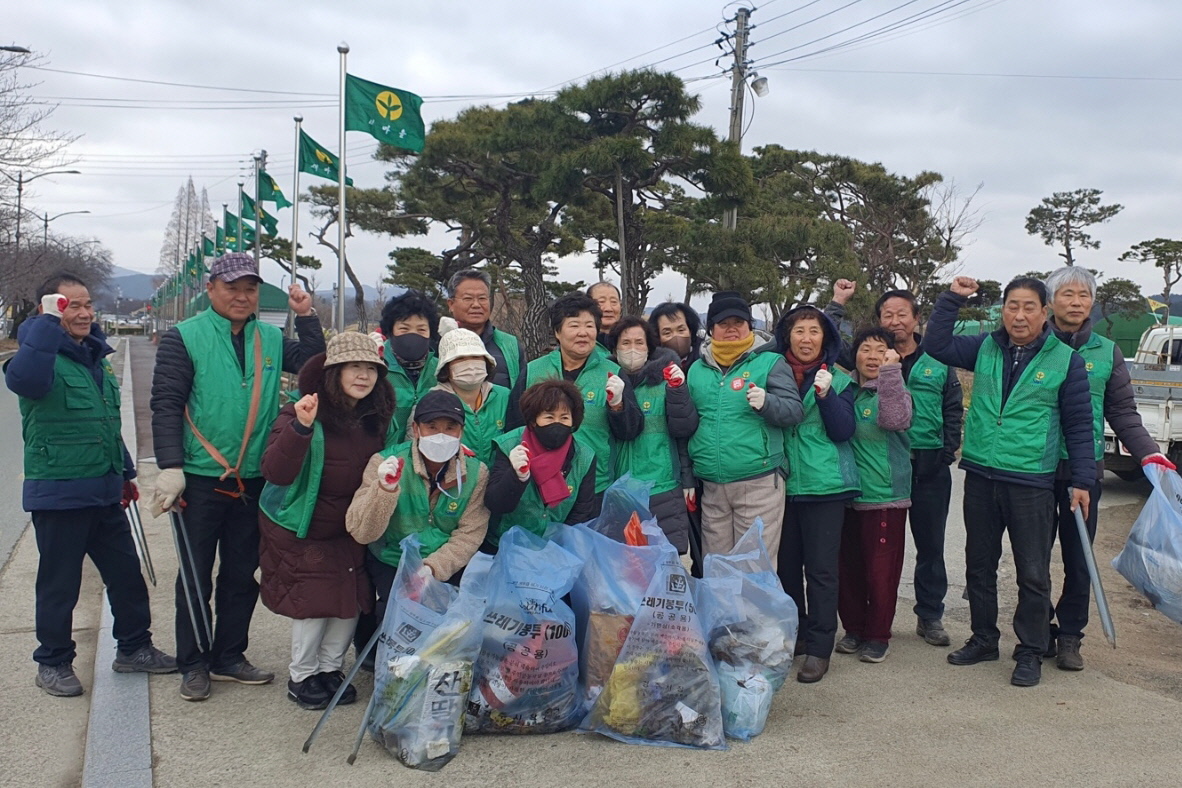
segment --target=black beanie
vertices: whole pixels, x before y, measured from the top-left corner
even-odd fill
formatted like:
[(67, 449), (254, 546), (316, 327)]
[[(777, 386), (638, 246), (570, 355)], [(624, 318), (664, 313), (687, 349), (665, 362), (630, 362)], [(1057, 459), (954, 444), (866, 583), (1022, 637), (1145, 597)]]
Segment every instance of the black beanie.
[(753, 321), (749, 305), (736, 291), (722, 291), (714, 294), (707, 313), (707, 331), (711, 330), (715, 324), (730, 317), (740, 317), (751, 325)]

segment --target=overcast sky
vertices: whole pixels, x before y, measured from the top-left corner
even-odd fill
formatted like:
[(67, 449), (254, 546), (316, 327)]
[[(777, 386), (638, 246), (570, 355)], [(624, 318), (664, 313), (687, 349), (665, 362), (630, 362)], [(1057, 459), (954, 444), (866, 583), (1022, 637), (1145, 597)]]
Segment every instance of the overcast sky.
[[(730, 81), (715, 64), (717, 27), (738, 6), (700, 0), (602, 0), (592, 3), (480, 0), (387, 3), (309, 0), (192, 3), (173, 0), (40, 0), (7, 4), (0, 43), (21, 45), (44, 55), (47, 68), (123, 78), (114, 80), (43, 70), (28, 73), (34, 96), (59, 103), (50, 125), (81, 136), (70, 150), (82, 175), (46, 177), (26, 189), (26, 204), (38, 212), (92, 211), (55, 221), (53, 231), (98, 237), (112, 250), (117, 266), (153, 272), (176, 192), (188, 175), (208, 190), (217, 217), (222, 202), (232, 202), (252, 151), (268, 150), (271, 173), (291, 196), (294, 114), (303, 114), (305, 131), (336, 151), (337, 43), (349, 42), (349, 73), (423, 94), (425, 121), (452, 117), (465, 106), (539, 94), (598, 71), (650, 65), (678, 71), (703, 100), (697, 120), (726, 134)], [(982, 224), (961, 256), (965, 274), (996, 279), (1060, 264), (1055, 252), (1024, 231), (1025, 213), (1052, 192), (1093, 186), (1126, 209), (1108, 224), (1092, 229), (1102, 249), (1079, 251), (1078, 263), (1161, 290), (1157, 269), (1116, 262), (1133, 243), (1157, 237), (1182, 237), (1181, 71), (1178, 54), (1182, 4), (1161, 0), (770, 0), (754, 6), (751, 59), (770, 84), (769, 96), (749, 101), (744, 151), (766, 142), (877, 161), (900, 175), (935, 169), (970, 193), (979, 183)], [(352, 243), (350, 257), (366, 284), (376, 281), (395, 245), (431, 245), (432, 240), (361, 237)], [(363, 133), (349, 132), (347, 161), (358, 186), (381, 186), (384, 167), (370, 158), (375, 142)], [(681, 277), (666, 273), (655, 282), (654, 301), (684, 292)], [(296, 96), (155, 85), (126, 79), (300, 93)], [(563, 262), (563, 278), (593, 280), (589, 262)], [(848, 42), (897, 22), (905, 25), (853, 45)], [(304, 235), (303, 242), (332, 269), (336, 262)], [(290, 235), (291, 210), (279, 212), (282, 235)], [(327, 271), (318, 278), (323, 288), (336, 280)], [(302, 175), (302, 185), (328, 182)]]

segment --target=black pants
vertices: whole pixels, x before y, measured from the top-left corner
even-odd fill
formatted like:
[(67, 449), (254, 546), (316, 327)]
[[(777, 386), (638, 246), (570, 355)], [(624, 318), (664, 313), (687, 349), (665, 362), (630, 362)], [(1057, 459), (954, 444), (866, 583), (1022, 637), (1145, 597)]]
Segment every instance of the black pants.
[(31, 515), (40, 557), (35, 584), (36, 603), (35, 624), (39, 645), (32, 658), (42, 665), (55, 666), (72, 662), (77, 654), (72, 636), (72, 614), (79, 598), (83, 559), (89, 556), (103, 579), (114, 618), (113, 633), (121, 652), (129, 654), (151, 643), (149, 599), (130, 529), (122, 508), (117, 504), (83, 509), (34, 511)]
[(1019, 594), (1013, 624), (1018, 641), (1017, 654), (1032, 653), (1042, 656), (1049, 644), (1050, 590), (1049, 562), (1054, 532), (1054, 490), (988, 479), (970, 471), (965, 478), (964, 515), (966, 527), (966, 583), (974, 638), (988, 645), (996, 645), (999, 640), (997, 582), (997, 571), (1002, 551), (1002, 533), (1008, 531), (1015, 567)]
[(800, 624), (798, 639), (802, 644), (802, 654), (829, 659), (835, 644), (837, 625), (839, 552), (846, 500), (820, 502), (788, 502), (786, 506), (778, 555), (778, 573), (785, 591), (789, 594), (797, 606)]
[(915, 604), (912, 611), (921, 619), (942, 619), (944, 612), (944, 601), (948, 586), (944, 553), (946, 525), (952, 486), (950, 468), (941, 461), (923, 462), (913, 460), (913, 470), (911, 494), (910, 527), (916, 550), (916, 563), (914, 573)]
[[(1061, 635), (1071, 635), (1082, 638), (1088, 621), (1091, 593), (1091, 581), (1074, 514), (1070, 508), (1069, 481), (1056, 481), (1055, 491), (1056, 509), (1056, 522), (1064, 572), (1063, 584), (1059, 599), (1051, 612), (1051, 638)], [(1089, 542), (1093, 543), (1097, 530), (1098, 506), (1102, 490), (1102, 484), (1098, 481), (1089, 489), (1090, 497), (1089, 511), (1085, 520)]]
[[(181, 671), (204, 667), (214, 670), (228, 669), (244, 659), (252, 616), (259, 594), (259, 586), (255, 578), (259, 560), (258, 498), (263, 486), (262, 478), (245, 480), (246, 497), (234, 498), (217, 491), (238, 489), (233, 479), (221, 483), (216, 478), (186, 474), (184, 521), (196, 565), (196, 587), (191, 589), (200, 637), (200, 642), (195, 637), (180, 575), (175, 584), (177, 661)], [(214, 600), (212, 644), (206, 643), (199, 606), (204, 607), (208, 616), (211, 594)], [(190, 563), (181, 539), (181, 568), (188, 574)], [(220, 560), (215, 593), (213, 583), (213, 568), (215, 556)]]

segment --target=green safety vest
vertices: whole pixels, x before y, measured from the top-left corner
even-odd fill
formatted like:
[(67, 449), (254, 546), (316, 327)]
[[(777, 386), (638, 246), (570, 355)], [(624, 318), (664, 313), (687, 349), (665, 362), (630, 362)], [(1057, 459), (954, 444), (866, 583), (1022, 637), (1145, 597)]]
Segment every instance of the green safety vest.
[[(550, 523), (564, 523), (577, 499), (577, 492), (585, 477), (595, 456), (594, 451), (584, 444), (579, 436), (575, 436), (573, 443), (575, 451), (570, 470), (566, 477), (569, 496), (552, 507), (546, 507), (536, 484), (528, 482), (516, 508), (507, 514), (491, 516), (488, 531), (488, 541), (496, 546), (502, 535), (514, 526), (520, 526), (538, 536), (543, 536)], [(518, 428), (495, 439), (494, 444), (507, 456), (514, 447), (521, 443), (524, 428)]]
[[(230, 321), (209, 308), (176, 325), (195, 370), (187, 407), (193, 423), (205, 438), (232, 464), (238, 463), (238, 457), (247, 423), (255, 374), (255, 342), (262, 340), (262, 385), (256, 421), (243, 458), (238, 466), (240, 477), (247, 479), (261, 477), (260, 465), (270, 427), (278, 411), (283, 357), (283, 333), (276, 327), (251, 318), (243, 328), (245, 343), (245, 366), (240, 366), (232, 341)], [(185, 472), (198, 475), (220, 477), (226, 470), (205, 450), (185, 420), (184, 426)]]
[(675, 441), (669, 435), (666, 417), (666, 386), (663, 381), (656, 384), (636, 386), (634, 392), (644, 419), (643, 432), (632, 441), (622, 442), (617, 445), (615, 472), (617, 478), (629, 473), (635, 478), (654, 483), (649, 494), (658, 495), (680, 487), (680, 462)]
[(494, 343), (501, 351), (504, 358), (510, 383), (509, 389), (515, 386), (521, 371), (520, 366), (520, 347), (518, 338), (494, 327), (492, 331), (492, 338)]
[[(849, 441), (835, 442), (828, 437), (817, 403), (815, 388), (810, 385), (802, 399), (804, 417), (801, 422), (784, 430), (786, 453), (790, 470), (786, 483), (786, 492), (789, 497), (829, 496), (861, 489), (858, 468)], [(830, 370), (833, 376), (829, 396), (839, 396), (852, 382), (850, 375), (835, 367)]]
[(860, 388), (855, 397), (855, 434), (851, 442), (860, 482), (861, 494), (854, 502), (872, 504), (897, 502), (910, 498), (912, 473), (908, 432), (884, 430), (878, 426), (879, 398), (877, 392)]
[(1003, 365), (1007, 363), (1004, 350), (991, 335), (981, 345), (975, 366), (972, 401), (966, 419), (962, 458), (983, 467), (1023, 474), (1046, 475), (1055, 471), (1063, 442), (1061, 433), (1058, 393), (1066, 378), (1073, 350), (1051, 334), (1025, 369), (1002, 406)]
[(322, 424), (317, 419), (313, 424), (313, 431), (309, 450), (304, 460), (299, 474), (291, 485), (282, 486), (267, 482), (259, 498), (259, 509), (270, 519), (278, 525), (296, 533), (298, 538), (306, 538), (318, 495), (324, 463), (324, 438)]
[(51, 391), (41, 399), (19, 398), (24, 444), (24, 476), (31, 480), (60, 480), (103, 477), (112, 474), (122, 474), (124, 466), (120, 411), (121, 401), (119, 388), (109, 362), (104, 359), (101, 390), (87, 366), (57, 354), (54, 361), (54, 379)]
[[(1104, 432), (1104, 401), (1107, 386), (1113, 372), (1114, 342), (1093, 332), (1086, 343), (1076, 350), (1084, 359), (1089, 385), (1093, 419), (1093, 432), (1094, 454), (1097, 462), (1103, 460), (1105, 451)], [(1060, 453), (1060, 459), (1067, 459), (1067, 447), (1063, 446)]]
[(429, 481), (424, 480), (414, 472), (411, 454), (412, 443), (405, 443), (382, 451), (382, 459), (397, 455), (403, 460), (404, 476), (398, 502), (383, 536), (368, 546), (372, 554), (386, 565), (397, 567), (401, 558), (401, 541), (413, 532), (419, 535), (422, 557), (427, 557), (446, 544), (468, 506), (472, 491), (476, 485), (481, 463), (474, 457), (461, 457), (456, 460), (465, 462), (462, 489), (455, 499), (440, 492), (434, 505), (429, 502)]
[(908, 432), (911, 448), (919, 450), (944, 449), (944, 436), (943, 393), (949, 371), (948, 366), (922, 352), (913, 365), (906, 381), (907, 387), (912, 396), (913, 410), (912, 424)]
[[(591, 353), (574, 384), (583, 394), (584, 418), (577, 432), (585, 444), (592, 449), (597, 459), (596, 468), (596, 493), (603, 493), (613, 480), (615, 442), (611, 439), (607, 421), (606, 384), (608, 373), (619, 373), (619, 366), (608, 359), (606, 351)], [(552, 379), (563, 380), (563, 370), (560, 350), (556, 350), (527, 364), (527, 387), (543, 380)]]
[(505, 424), (510, 392), (506, 387), (493, 385), (478, 411), (474, 411), (461, 398), (461, 403), (465, 412), (465, 421), (462, 434), (462, 443), (473, 452), (479, 460), (487, 465), (491, 465), (494, 440), (504, 433)]
[(388, 367), (387, 379), (392, 385), (395, 395), (395, 410), (388, 430), (386, 442), (387, 447), (395, 446), (409, 440), (409, 419), (419, 400), (430, 390), (438, 384), (436, 373), (439, 358), (431, 350), (416, 382), (412, 382), (409, 376), (393, 354), (389, 340), (384, 344), (384, 359)]
[(783, 431), (767, 424), (763, 417), (749, 406), (746, 397), (747, 386), (753, 383), (766, 389), (768, 376), (775, 363), (784, 360), (777, 353), (752, 351), (740, 359), (726, 373), (700, 359), (691, 365), (687, 378), (690, 394), (699, 414), (699, 426), (688, 445), (696, 477), (713, 483), (722, 484), (756, 477), (778, 469), (784, 464)]

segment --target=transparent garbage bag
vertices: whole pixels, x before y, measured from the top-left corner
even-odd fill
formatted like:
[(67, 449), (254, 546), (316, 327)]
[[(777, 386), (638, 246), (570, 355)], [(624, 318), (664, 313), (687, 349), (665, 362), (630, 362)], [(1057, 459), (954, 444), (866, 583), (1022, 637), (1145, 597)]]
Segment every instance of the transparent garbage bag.
[(1158, 610), (1175, 622), (1182, 624), (1182, 478), (1178, 473), (1151, 463), (1143, 468), (1154, 489), (1132, 527), (1124, 547), (1112, 562), (1112, 566)]

